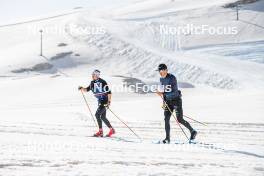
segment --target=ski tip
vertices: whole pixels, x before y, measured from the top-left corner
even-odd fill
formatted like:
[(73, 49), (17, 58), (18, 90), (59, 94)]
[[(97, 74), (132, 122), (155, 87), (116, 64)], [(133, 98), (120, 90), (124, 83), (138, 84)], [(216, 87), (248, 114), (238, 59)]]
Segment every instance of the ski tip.
[(101, 136), (91, 135), (92, 136), (87, 136), (90, 137), (101, 138), (105, 136)]
[(189, 140), (189, 144), (196, 144), (197, 142), (193, 140)]
[(155, 140), (151, 142), (154, 144), (171, 144), (169, 143), (164, 143), (163, 140)]
[(155, 140), (151, 142), (154, 144), (161, 144), (161, 141), (159, 140)]
[(114, 135), (108, 135), (108, 134), (103, 137), (114, 137)]

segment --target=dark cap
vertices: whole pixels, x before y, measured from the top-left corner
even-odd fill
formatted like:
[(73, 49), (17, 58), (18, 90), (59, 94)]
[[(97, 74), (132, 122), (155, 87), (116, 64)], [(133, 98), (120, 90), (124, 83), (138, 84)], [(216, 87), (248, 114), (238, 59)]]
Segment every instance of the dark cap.
[(100, 75), (100, 71), (96, 69), (96, 71), (95, 69), (92, 73), (92, 75), (95, 75), (99, 77)]
[(168, 67), (164, 64), (159, 64), (158, 69), (156, 71), (166, 70), (167, 68)]

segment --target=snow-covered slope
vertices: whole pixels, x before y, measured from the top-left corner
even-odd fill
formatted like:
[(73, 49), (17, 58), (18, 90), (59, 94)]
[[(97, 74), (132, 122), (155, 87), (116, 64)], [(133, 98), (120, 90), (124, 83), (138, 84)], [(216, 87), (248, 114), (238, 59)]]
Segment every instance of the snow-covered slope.
[[(164, 5), (171, 3), (175, 13), (171, 13), (158, 17), (149, 16), (148, 18), (139, 20), (130, 20), (134, 17), (134, 13), (130, 14), (128, 18), (119, 21), (113, 20), (118, 16), (100, 18), (91, 16), (91, 12), (84, 12), (46, 21), (10, 27), (4, 27), (0, 29), (3, 38), (5, 42), (0, 43), (1, 48), (6, 48), (0, 52), (2, 60), (8, 57), (10, 62), (4, 62), (1, 70), (6, 72), (19, 69), (19, 67), (33, 66), (44, 60), (35, 56), (38, 52), (39, 43), (39, 29), (44, 28), (44, 48), (45, 56), (50, 58), (59, 53), (64, 52), (77, 52), (74, 54), (82, 53), (80, 57), (72, 57), (68, 62), (64, 63), (64, 67), (77, 67), (79, 62), (96, 64), (102, 69), (107, 70), (112, 73), (125, 75), (147, 79), (157, 79), (158, 75), (153, 71), (158, 62), (169, 62), (171, 71), (177, 74), (180, 80), (196, 84), (204, 84), (219, 88), (234, 89), (238, 88), (253, 87), (262, 87), (263, 73), (263, 65), (244, 62), (232, 58), (228, 60), (223, 57), (204, 54), (197, 49), (193, 55), (192, 51), (184, 52), (175, 52), (191, 46), (196, 46), (217, 44), (242, 42), (243, 41), (261, 40), (263, 30), (259, 27), (253, 25), (245, 24), (241, 21), (237, 22), (229, 19), (233, 18), (233, 14), (227, 13), (217, 13), (220, 11), (230, 11), (230, 9), (226, 9), (212, 2), (206, 1), (197, 5), (189, 6), (190, 10), (184, 6), (187, 6), (181, 1), (177, 2), (166, 2)], [(208, 34), (200, 35), (175, 36), (167, 35), (161, 35), (158, 28), (163, 24), (167, 25), (176, 26), (183, 23), (190, 23), (195, 22), (197, 25), (205, 23), (211, 25), (233, 25), (237, 27), (239, 31), (239, 35), (225, 36), (212, 36)], [(84, 29), (92, 26), (100, 28), (106, 33), (95, 35), (87, 35), (87, 33), (81, 33), (79, 29)], [(259, 18), (263, 18), (262, 12), (254, 11), (242, 10), (241, 14), (245, 14), (246, 19), (254, 17), (256, 13)], [(155, 14), (163, 14), (162, 7), (160, 9), (156, 3), (162, 3), (159, 1), (153, 2), (145, 1), (141, 3), (149, 3), (153, 5), (148, 7), (151, 9), (156, 4), (155, 9)], [(58, 48), (57, 44), (64, 41), (72, 46)], [(185, 9), (180, 11), (174, 8), (174, 4)], [(247, 79), (241, 78), (242, 73), (250, 76)], [(254, 5), (249, 5), (243, 9), (249, 9), (255, 7)], [(261, 26), (263, 21), (256, 18), (256, 20)], [(263, 1), (259, 1), (259, 6), (263, 6)], [(22, 49), (31, 47), (31, 51)], [(92, 58), (92, 62), (87, 60), (87, 57)], [(192, 10), (192, 14), (187, 16), (188, 12)], [(117, 18), (123, 18), (120, 13)], [(119, 67), (112, 69), (118, 63)], [(248, 84), (249, 79), (253, 84)], [(116, 11), (112, 9), (108, 13)], [(15, 65), (16, 62), (23, 65)], [(17, 54), (21, 55), (18, 60)], [(139, 1), (136, 5), (140, 4), (144, 7)], [(193, 19), (191, 16), (197, 16)], [(59, 68), (62, 65), (57, 64)], [(238, 65), (242, 65), (239, 67), (234, 67)], [(227, 2), (223, 1), (220, 4)]]
[(93, 12), (98, 10), (102, 10), (112, 8), (118, 6), (130, 4), (135, 2), (139, 0), (99, 0), (101, 1), (95, 0), (84, 1), (82, 0), (59, 0), (55, 1), (51, 0), (25, 0), (21, 1), (13, 0), (6, 1), (2, 0), (0, 8), (0, 26), (16, 23), (19, 23), (32, 20), (44, 18), (58, 15), (87, 10), (93, 10)]
[(218, 5), (218, 6), (223, 5), (226, 3), (234, 2), (236, 0), (203, 0), (199, 1), (187, 0), (175, 0), (177, 1), (169, 0), (147, 0), (140, 2), (118, 9), (112, 10), (111, 14), (117, 17), (120, 16), (143, 16), (148, 17), (152, 15), (152, 16), (156, 16), (157, 14), (168, 13), (186, 10), (190, 10), (205, 7), (211, 6)]
[[(119, 20), (132, 21), (132, 25), (139, 24), (137, 30), (133, 32), (134, 37), (140, 38), (140, 40), (149, 44), (153, 43), (159, 46), (173, 51), (188, 48), (218, 44), (231, 43), (239, 43), (253, 41), (259, 41), (263, 40), (264, 33), (263, 26), (264, 26), (263, 13), (264, 3), (262, 0), (255, 3), (242, 6), (239, 11), (239, 21), (236, 20), (236, 13), (235, 9), (229, 8), (224, 8), (219, 4), (223, 4), (225, 1), (218, 1), (218, 5), (212, 5), (208, 7), (206, 5), (204, 8), (200, 2), (198, 7), (192, 4), (184, 3), (186, 1), (179, 1), (182, 3), (175, 2), (170, 4), (173, 10), (164, 12), (157, 7), (157, 9), (153, 15), (146, 15), (147, 13), (143, 15), (133, 14), (129, 14), (126, 16), (119, 15), (112, 17)], [(169, 35), (164, 32), (159, 31), (167, 31), (166, 28), (188, 27), (188, 25), (196, 27), (201, 27), (205, 25), (211, 28), (223, 27), (225, 31), (229, 31), (234, 28), (235, 34), (224, 35), (210, 34), (209, 30), (195, 36), (191, 30), (187, 30), (177, 35)], [(188, 5), (190, 8), (182, 9), (176, 9)], [(150, 6), (145, 5), (145, 9)], [(210, 1), (208, 2), (212, 3), (215, 1)], [(150, 39), (149, 35), (153, 35)], [(175, 4), (176, 8), (172, 5)]]
[[(154, 49), (147, 45), (141, 43), (126, 36), (117, 36), (116, 31), (112, 33), (110, 28), (104, 35), (82, 35), (74, 33), (68, 34), (74, 39), (82, 42), (90, 48), (94, 47), (98, 49), (102, 55), (101, 55), (100, 59), (92, 63), (101, 68), (107, 70), (113, 74), (123, 74), (135, 77), (142, 77), (146, 79), (157, 79), (158, 75), (154, 71), (157, 64), (162, 62), (170, 64), (170, 71), (175, 73), (179, 76), (180, 80), (189, 82), (209, 85), (214, 87), (232, 89), (242, 87), (251, 87), (251, 84), (248, 84), (249, 79), (253, 82), (254, 86), (259, 85), (258, 87), (262, 87), (263, 79), (263, 65), (249, 62), (242, 62), (236, 59), (232, 59), (228, 60), (222, 57), (218, 57), (213, 55), (204, 54), (196, 52), (194, 56), (191, 51), (187, 52), (178, 52), (174, 53), (155, 48)], [(81, 23), (75, 22), (76, 28), (93, 25), (93, 22), (86, 21), (84, 26), (82, 18)], [(108, 22), (104, 21), (100, 23), (106, 27), (110, 25), (104, 25)], [(247, 78), (241, 76), (243, 73), (248, 75)], [(125, 33), (125, 31), (119, 30), (119, 34)], [(115, 23), (114, 28), (115, 29), (118, 24)]]

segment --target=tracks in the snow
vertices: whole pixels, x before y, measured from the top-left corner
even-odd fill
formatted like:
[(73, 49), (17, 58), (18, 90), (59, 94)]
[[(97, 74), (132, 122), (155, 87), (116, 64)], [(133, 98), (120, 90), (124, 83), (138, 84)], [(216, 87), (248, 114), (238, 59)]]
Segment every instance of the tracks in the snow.
[[(264, 147), (263, 136), (264, 124), (236, 123), (208, 123), (207, 128), (194, 122), (193, 126), (199, 131), (197, 138), (198, 141), (205, 141), (209, 144), (222, 145), (233, 146), (246, 145), (253, 146)], [(0, 134), (8, 133), (30, 135), (39, 135), (52, 136), (65, 137), (69, 136), (74, 137), (86, 137), (93, 133), (96, 128), (87, 121), (83, 116), (79, 114), (77, 118), (81, 123), (70, 125), (72, 124), (52, 124), (24, 122), (16, 123), (0, 123)], [(162, 122), (152, 121), (150, 122), (132, 122), (128, 123), (130, 127), (134, 129), (142, 138), (145, 141), (151, 141), (154, 139), (162, 139), (164, 135), (164, 128)], [(115, 137), (109, 139), (111, 140), (123, 142), (130, 142), (137, 141), (135, 136), (124, 126), (120, 123), (116, 121), (113, 121), (113, 125), (116, 129), (117, 133)], [(178, 128), (172, 124), (172, 130), (171, 132), (172, 140), (174, 139), (182, 141), (185, 141), (184, 137), (181, 133), (180, 129), (176, 129)], [(247, 154), (247, 152), (237, 150), (233, 152), (243, 154)], [(211, 147), (212, 149), (215, 147)]]
[[(230, 171), (234, 168), (242, 169), (248, 166), (243, 160), (254, 163), (254, 168), (262, 168), (261, 161), (264, 157), (253, 148), (264, 148), (262, 137), (263, 124), (244, 124), (222, 123), (210, 123), (207, 128), (196, 123), (193, 124), (198, 131), (197, 144), (189, 144), (182, 135), (180, 130), (175, 127), (172, 122), (172, 139), (180, 142), (177, 144), (166, 145), (160, 144), (152, 144), (151, 141), (155, 139), (162, 139), (164, 133), (163, 124), (157, 121), (145, 122), (128, 122), (128, 125), (132, 128), (143, 138), (143, 142), (138, 141), (136, 137), (125, 127), (120, 123), (116, 121), (112, 121), (117, 133), (117, 134), (110, 138), (96, 138), (88, 136), (94, 133), (95, 127), (83, 116), (79, 114), (75, 116), (74, 125), (67, 120), (60, 122), (49, 122), (45, 121), (29, 122), (31, 121), (12, 122), (2, 121), (0, 124), (0, 136), (2, 136), (0, 144), (0, 157), (4, 157), (5, 160), (0, 161), (0, 176), (1, 170), (6, 172), (10, 169), (34, 169), (40, 171), (44, 169), (55, 172), (59, 170), (61, 171), (78, 170), (82, 168), (96, 168), (97, 171), (108, 167), (112, 168), (128, 168), (137, 169), (143, 167), (146, 172), (150, 174), (158, 170), (174, 171), (184, 168), (192, 169), (192, 171), (199, 170), (204, 170), (207, 174), (213, 168), (219, 171), (223, 169)], [(248, 145), (252, 143), (253, 150), (244, 150), (241, 146)], [(254, 170), (254, 172), (260, 173), (262, 170)], [(168, 175), (165, 171), (163, 175)], [(161, 174), (157, 172), (157, 175)]]

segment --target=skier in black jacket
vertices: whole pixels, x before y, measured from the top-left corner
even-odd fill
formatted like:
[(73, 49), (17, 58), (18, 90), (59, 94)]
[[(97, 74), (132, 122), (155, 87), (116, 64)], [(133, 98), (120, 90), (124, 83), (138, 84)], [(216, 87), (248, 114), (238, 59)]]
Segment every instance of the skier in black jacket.
[(178, 122), (185, 126), (187, 128), (188, 128), (191, 134), (190, 140), (196, 139), (195, 138), (197, 134), (196, 130), (194, 130), (188, 122), (183, 119), (183, 113), (182, 104), (181, 91), (178, 90), (178, 86), (176, 77), (172, 74), (168, 73), (168, 70), (166, 65), (161, 63), (158, 67), (157, 71), (159, 71), (161, 77), (160, 80), (163, 89), (160, 93), (158, 90), (157, 94), (158, 94), (163, 98), (164, 102), (163, 107), (164, 107), (165, 125), (166, 137), (163, 141), (163, 143), (170, 143), (170, 118), (172, 114), (171, 113), (174, 109), (176, 112), (176, 114)]
[(94, 70), (92, 74), (92, 80), (90, 84), (87, 88), (79, 87), (79, 91), (80, 90), (87, 92), (91, 90), (98, 101), (98, 108), (95, 115), (98, 123), (99, 129), (99, 131), (98, 132), (94, 134), (94, 136), (99, 137), (103, 137), (103, 133), (102, 122), (103, 121), (110, 130), (108, 134), (106, 135), (109, 137), (114, 134), (115, 134), (115, 130), (114, 129), (106, 117), (106, 109), (111, 103), (111, 91), (106, 81), (100, 78), (100, 71), (98, 70)]

